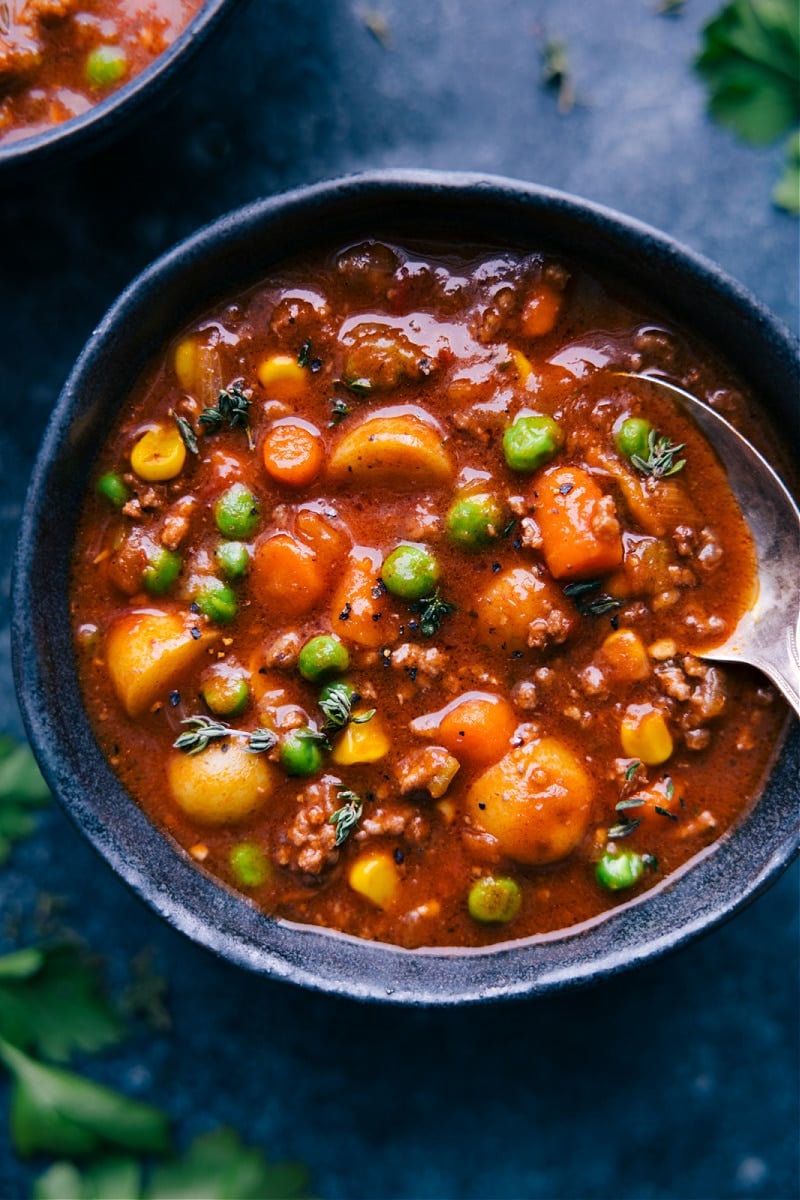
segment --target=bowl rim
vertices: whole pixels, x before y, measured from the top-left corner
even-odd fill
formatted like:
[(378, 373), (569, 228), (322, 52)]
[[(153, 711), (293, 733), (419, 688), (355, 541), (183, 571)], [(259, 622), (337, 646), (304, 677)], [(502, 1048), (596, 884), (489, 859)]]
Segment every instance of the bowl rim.
[[(58, 655), (58, 638), (70, 624), (65, 594), (50, 604), (40, 582), (53, 554), (69, 555), (50, 518), (52, 492), (66, 482), (82, 494), (90, 462), (77, 469), (76, 456), (94, 390), (108, 407), (99, 375), (110, 356), (127, 356), (138, 334), (131, 330), (158, 298), (176, 288), (188, 307), (160, 335), (161, 343), (214, 302), (211, 291), (200, 302), (190, 280), (201, 272), (233, 275), (226, 293), (231, 296), (288, 256), (286, 230), (344, 223), (360, 241), (365, 236), (364, 215), (400, 204), (407, 217), (417, 211), (470, 224), (488, 213), (533, 230), (548, 220), (553, 227), (598, 240), (611, 255), (634, 254), (636, 266), (629, 279), (675, 274), (689, 286), (692, 304), (703, 307), (713, 297), (725, 321), (734, 323), (735, 340), (757, 337), (773, 397), (791, 379), (800, 395), (800, 354), (790, 331), (753, 296), (714, 263), (649, 226), (606, 207), (556, 190), (495, 175), (405, 169), (364, 172), (302, 187), (246, 205), (210, 223), (162, 255), (128, 285), (93, 332), (67, 380), (45, 432), (22, 513), (14, 561), (12, 592), (12, 659), (20, 708), (30, 742), (47, 782), (81, 832), (123, 881), (169, 924), (212, 952), (253, 972), (341, 996), (414, 1005), (452, 1005), (541, 994), (597, 980), (679, 948), (735, 914), (774, 881), (800, 851), (800, 812), (789, 796), (800, 772), (800, 725), (791, 724), (770, 788), (736, 826), (657, 887), (580, 926), (483, 948), (412, 950), (264, 916), (246, 899), (207, 876), (164, 836), (126, 795), (100, 753), (75, 691), (77, 679), (73, 661), (66, 670)], [(474, 242), (515, 244), (496, 226)], [(140, 369), (135, 353), (128, 369), (131, 382)], [(53, 684), (68, 685), (63, 705)], [(330, 245), (336, 238), (327, 232), (315, 241)], [(371, 232), (387, 231), (385, 218)]]
[(149, 104), (156, 101), (171, 78), (193, 55), (228, 12), (244, 0), (203, 0), (202, 6), (168, 47), (138, 74), (80, 114), (40, 132), (0, 143), (0, 181), (17, 180), (30, 170), (38, 170), (72, 152), (78, 157), (89, 151), (93, 144), (97, 149), (125, 131), (127, 121), (144, 112)]

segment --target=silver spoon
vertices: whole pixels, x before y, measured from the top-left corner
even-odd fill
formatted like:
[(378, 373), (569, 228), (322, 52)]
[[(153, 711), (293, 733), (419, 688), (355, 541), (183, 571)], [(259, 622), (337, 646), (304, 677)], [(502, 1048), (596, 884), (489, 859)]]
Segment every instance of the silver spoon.
[(747, 663), (759, 669), (774, 683), (800, 718), (800, 509), (770, 464), (728, 421), (685, 389), (660, 377), (643, 373), (623, 372), (627, 377), (639, 379), (667, 390), (678, 398), (716, 449), (727, 471), (728, 481), (749, 526), (755, 546), (758, 563), (758, 590), (752, 607), (744, 613), (731, 637), (698, 656), (713, 661)]

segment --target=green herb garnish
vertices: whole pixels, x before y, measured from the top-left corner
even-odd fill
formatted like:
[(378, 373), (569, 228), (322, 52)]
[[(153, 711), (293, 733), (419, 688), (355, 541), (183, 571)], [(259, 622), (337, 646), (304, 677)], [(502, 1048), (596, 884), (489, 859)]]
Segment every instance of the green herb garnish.
[(241, 381), (237, 381), (228, 388), (220, 391), (216, 407), (206, 407), (198, 418), (200, 423), (209, 426), (211, 432), (216, 432), (227, 424), (230, 429), (242, 428), (246, 433), (249, 449), (253, 450), (255, 446), (249, 423), (251, 400), (249, 395), (243, 390)]
[(420, 631), (424, 637), (431, 637), (435, 635), (444, 619), (456, 611), (456, 606), (441, 597), (439, 588), (431, 596), (421, 598), (409, 605), (411, 612), (419, 615), (419, 625)]
[(576, 94), (566, 44), (558, 39), (551, 39), (545, 43), (542, 53), (542, 81), (544, 86), (556, 92), (559, 111), (563, 113), (569, 112), (575, 106)]
[(374, 708), (354, 716), (352, 710), (360, 698), (348, 684), (341, 682), (327, 685), (320, 697), (319, 704), (326, 718), (322, 731), (323, 740), (344, 728), (351, 722), (355, 724), (367, 723), (375, 715), (376, 709)]
[[(800, 119), (800, 35), (798, 31), (797, 0), (732, 0), (703, 28), (703, 47), (694, 64), (709, 88), (709, 109), (714, 119), (734, 130), (741, 139), (756, 145), (767, 144), (793, 128)], [(800, 188), (792, 184), (800, 181), (800, 165), (797, 160), (798, 142), (793, 138), (788, 147), (787, 171), (773, 193), (774, 203), (794, 213), (800, 212)]]
[(336, 829), (335, 836), (335, 847), (341, 846), (358, 823), (363, 813), (363, 802), (357, 794), (347, 789), (342, 789), (339, 793), (339, 799), (345, 802), (328, 818), (328, 824), (335, 825)]
[(330, 402), (331, 404), (331, 419), (329, 423), (329, 427), (333, 427), (350, 414), (350, 409), (346, 402), (342, 399), (333, 398)]
[(631, 819), (625, 818), (623, 821), (611, 827), (608, 831), (608, 838), (611, 840), (619, 840), (632, 834), (641, 823), (641, 818), (635, 818)]
[(173, 413), (174, 418), (180, 435), (184, 444), (189, 452), (196, 455), (199, 453), (199, 449), (196, 436), (193, 428), (188, 420), (184, 417)]
[(181, 724), (190, 727), (186, 732), (180, 735), (173, 744), (173, 747), (191, 755), (204, 751), (212, 740), (234, 737), (238, 737), (246, 740), (248, 750), (253, 753), (264, 753), (274, 748), (277, 744), (277, 737), (270, 729), (260, 728), (250, 731), (235, 729), (225, 722), (202, 715), (184, 718)]
[(604, 593), (593, 595), (601, 586), (601, 580), (591, 580), (568, 584), (563, 588), (564, 594), (574, 601), (581, 615), (588, 616), (600, 616), (619, 608), (622, 602)]
[(685, 443), (673, 444), (668, 437), (657, 435), (655, 431), (651, 430), (648, 436), (648, 454), (647, 459), (635, 453), (631, 455), (631, 462), (643, 473), (656, 479), (665, 478), (673, 475), (682, 470), (686, 463), (685, 459), (676, 460), (675, 456), (685, 448)]
[(0, 866), (8, 860), (13, 842), (27, 837), (34, 832), (36, 824), (34, 811), (48, 804), (50, 794), (28, 746), (16, 743), (12, 738), (0, 736)]

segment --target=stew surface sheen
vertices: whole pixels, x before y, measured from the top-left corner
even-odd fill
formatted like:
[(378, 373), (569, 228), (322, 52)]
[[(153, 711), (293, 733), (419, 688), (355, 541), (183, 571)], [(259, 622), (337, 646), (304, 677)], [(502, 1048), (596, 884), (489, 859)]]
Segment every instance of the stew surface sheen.
[(482, 248), (402, 247), (371, 241), (296, 263), (197, 321), (169, 345), (138, 384), (99, 458), (76, 536), (71, 602), (78, 664), (86, 705), (100, 744), (125, 787), (161, 829), (206, 870), (273, 915), (407, 946), (478, 946), (573, 926), (653, 887), (719, 837), (759, 794), (784, 722), (784, 706), (756, 673), (705, 664), (696, 653), (726, 637), (753, 594), (756, 562), (749, 533), (712, 448), (662, 390), (625, 372), (659, 373), (702, 396), (759, 441), (759, 417), (727, 369), (640, 299), (556, 256)]
[(202, 6), (204, 0), (4, 0), (0, 5), (0, 144), (32, 136), (82, 114), (150, 65), (174, 40)]

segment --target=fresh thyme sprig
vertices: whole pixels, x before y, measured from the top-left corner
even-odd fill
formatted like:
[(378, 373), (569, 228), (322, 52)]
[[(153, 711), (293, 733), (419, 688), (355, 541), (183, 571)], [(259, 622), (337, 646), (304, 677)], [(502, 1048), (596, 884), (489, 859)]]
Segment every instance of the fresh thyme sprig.
[(326, 738), (346, 727), (349, 723), (360, 724), (368, 722), (375, 714), (377, 709), (373, 708), (357, 715), (353, 715), (353, 708), (360, 698), (346, 683), (333, 683), (326, 687), (319, 701), (320, 706), (326, 719), (322, 731)]
[(600, 616), (615, 610), (621, 606), (621, 602), (604, 593), (593, 595), (601, 586), (601, 580), (591, 580), (589, 581), (576, 582), (563, 587), (564, 594), (574, 601), (581, 615), (588, 616)]
[(658, 436), (654, 430), (650, 430), (648, 437), (648, 456), (645, 458), (635, 453), (631, 455), (631, 461), (641, 472), (656, 479), (666, 478), (677, 473), (682, 470), (686, 463), (686, 458), (676, 461), (676, 457), (685, 447), (685, 443), (673, 444), (667, 436)]
[(363, 803), (360, 797), (352, 791), (343, 788), (339, 793), (339, 799), (344, 802), (328, 819), (328, 824), (335, 825), (335, 846), (339, 847), (344, 843), (354, 828), (358, 825), (363, 813)]
[(276, 735), (270, 729), (260, 728), (250, 731), (236, 729), (225, 723), (201, 714), (183, 719), (181, 724), (189, 727), (185, 733), (181, 733), (172, 746), (190, 755), (204, 751), (211, 741), (231, 737), (238, 737), (246, 740), (248, 750), (253, 753), (264, 753), (274, 748), (277, 743)]
[(242, 386), (242, 381), (240, 380), (220, 391), (216, 407), (205, 407), (199, 418), (200, 423), (209, 427), (211, 432), (216, 432), (227, 423), (230, 429), (242, 428), (246, 433), (249, 449), (253, 450), (255, 446), (249, 422), (251, 399)]
[(350, 408), (344, 400), (339, 398), (333, 398), (330, 400), (331, 408), (331, 419), (329, 422), (329, 427), (333, 427), (350, 414)]
[(412, 613), (418, 614), (420, 631), (424, 637), (431, 637), (435, 635), (444, 619), (456, 611), (456, 606), (442, 598), (438, 587), (432, 595), (415, 601), (409, 606)]

